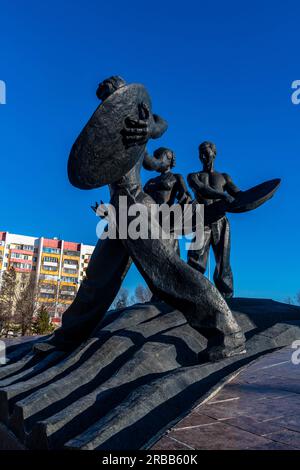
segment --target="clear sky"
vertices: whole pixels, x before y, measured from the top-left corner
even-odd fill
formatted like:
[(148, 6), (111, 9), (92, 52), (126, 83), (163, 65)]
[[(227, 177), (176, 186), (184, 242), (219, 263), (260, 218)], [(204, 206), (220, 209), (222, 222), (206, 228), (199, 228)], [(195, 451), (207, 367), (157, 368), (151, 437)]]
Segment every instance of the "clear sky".
[[(80, 192), (68, 183), (66, 167), (69, 150), (78, 133), (98, 104), (95, 94), (96, 86), (102, 79), (117, 73), (130, 82), (140, 82), (146, 85), (152, 97), (154, 111), (168, 119), (169, 129), (162, 139), (149, 145), (150, 150), (162, 145), (172, 147), (177, 155), (177, 171), (185, 175), (199, 168), (197, 146), (203, 140), (214, 140), (218, 149), (216, 168), (229, 174), (243, 190), (270, 178), (282, 177), (282, 187), (271, 201), (254, 212), (230, 216), (232, 227), (232, 262), (237, 296), (284, 298), (300, 290), (300, 265), (299, 242), (300, 141), (299, 137), (300, 107), (291, 103), (291, 83), (300, 78), (299, 55), (300, 32), (299, 23), (300, 5), (298, 1), (277, 2), (264, 0), (247, 2), (187, 0), (179, 2), (167, 0), (104, 2), (100, 0), (16, 1), (1, 2), (0, 55), (0, 78), (7, 84), (7, 105), (0, 105), (1, 207), (1, 230), (39, 236), (57, 237), (92, 244), (96, 242), (96, 218), (89, 207), (97, 199), (109, 200), (107, 189)], [(131, 288), (138, 282), (136, 270), (131, 270), (124, 286)], [(144, 181), (154, 174), (143, 172)]]

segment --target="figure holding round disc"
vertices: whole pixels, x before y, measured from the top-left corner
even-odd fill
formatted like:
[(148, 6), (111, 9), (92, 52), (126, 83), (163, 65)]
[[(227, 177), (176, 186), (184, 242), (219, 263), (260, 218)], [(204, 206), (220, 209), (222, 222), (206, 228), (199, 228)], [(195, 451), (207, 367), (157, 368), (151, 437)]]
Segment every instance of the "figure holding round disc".
[[(127, 196), (128, 208), (135, 204), (143, 204), (147, 209), (144, 222), (149, 230), (148, 237), (136, 239), (99, 239), (88, 266), (86, 274), (74, 301), (62, 316), (62, 325), (48, 342), (40, 343), (34, 348), (47, 352), (54, 349), (71, 350), (87, 338), (98, 324), (116, 296), (132, 260), (156, 297), (161, 299), (183, 313), (192, 326), (210, 332), (210, 337), (215, 338), (207, 352), (207, 358), (213, 361), (245, 352), (245, 337), (225, 301), (217, 290), (203, 275), (198, 273), (178, 256), (171, 241), (162, 238), (152, 239), (153, 224), (157, 223), (151, 216), (151, 205), (156, 202), (143, 191), (140, 175), (141, 167), (145, 158), (145, 146), (148, 140), (160, 137), (167, 130), (167, 122), (151, 112), (151, 100), (145, 88), (139, 84), (128, 85), (119, 77), (111, 77), (100, 84), (96, 95), (103, 101), (78, 137), (71, 150), (68, 165), (68, 172), (71, 183), (82, 190), (109, 184), (111, 203), (119, 214), (120, 196)], [(128, 214), (128, 224), (132, 220)], [(118, 229), (119, 220), (115, 221)]]

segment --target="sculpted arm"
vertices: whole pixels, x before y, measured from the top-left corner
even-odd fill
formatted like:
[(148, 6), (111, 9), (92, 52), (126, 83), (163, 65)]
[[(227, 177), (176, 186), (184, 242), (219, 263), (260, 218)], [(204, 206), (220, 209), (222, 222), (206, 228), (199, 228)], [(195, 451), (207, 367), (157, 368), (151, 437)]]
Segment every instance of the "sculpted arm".
[(197, 174), (191, 174), (189, 175), (188, 176), (188, 183), (189, 185), (192, 189), (196, 196), (198, 195), (206, 199), (222, 199), (227, 200), (228, 198), (227, 194), (225, 192), (216, 190), (211, 187), (210, 185), (203, 182), (198, 178)]
[(149, 154), (147, 150), (145, 150), (144, 155), (143, 164), (143, 168), (149, 171), (157, 171), (160, 167), (160, 161), (154, 158)]
[(225, 189), (228, 193), (230, 195), (234, 197), (235, 197), (240, 193), (242, 192), (233, 182), (229, 174), (224, 173), (223, 176), (225, 177), (226, 181)]
[(187, 188), (185, 181), (182, 175), (178, 174), (176, 175), (177, 181), (177, 194), (176, 196), (179, 204), (186, 203), (188, 203), (192, 198), (190, 193)]

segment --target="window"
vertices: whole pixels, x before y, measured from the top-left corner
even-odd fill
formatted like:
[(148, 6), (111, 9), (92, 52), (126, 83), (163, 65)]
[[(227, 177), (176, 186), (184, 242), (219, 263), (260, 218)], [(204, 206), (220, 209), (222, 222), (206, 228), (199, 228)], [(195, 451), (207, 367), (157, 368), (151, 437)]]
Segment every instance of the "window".
[(55, 272), (57, 271), (57, 267), (53, 266), (47, 266), (43, 265), (42, 269), (46, 271), (51, 271)]
[(80, 252), (78, 251), (64, 250), (64, 255), (73, 256), (80, 257)]
[(29, 255), (27, 255), (20, 253), (11, 253), (11, 258), (26, 260), (32, 259), (33, 258)]
[(56, 254), (60, 254), (60, 251), (62, 251), (58, 248), (43, 247), (43, 252), (48, 253)]
[(76, 269), (64, 268), (64, 272), (70, 274), (77, 274), (77, 270)]
[(55, 281), (59, 280), (57, 275), (51, 274), (40, 274), (39, 277), (39, 279), (44, 280), (50, 280)]
[(78, 265), (78, 264), (77, 260), (74, 260), (64, 259), (64, 264), (73, 265), (79, 266)]
[(58, 258), (54, 257), (46, 256), (43, 258), (43, 262), (47, 262), (58, 263)]
[(46, 293), (42, 293), (42, 291), (39, 295), (39, 297), (44, 298), (50, 299), (54, 299), (55, 298), (55, 294)]
[(34, 250), (34, 246), (32, 245), (22, 245), (22, 249), (25, 251), (32, 251)]
[(16, 268), (21, 269), (31, 269), (31, 265), (26, 263), (14, 262), (12, 262), (11, 265)]
[(61, 279), (64, 282), (76, 283), (77, 282), (77, 278), (71, 277), (62, 276)]

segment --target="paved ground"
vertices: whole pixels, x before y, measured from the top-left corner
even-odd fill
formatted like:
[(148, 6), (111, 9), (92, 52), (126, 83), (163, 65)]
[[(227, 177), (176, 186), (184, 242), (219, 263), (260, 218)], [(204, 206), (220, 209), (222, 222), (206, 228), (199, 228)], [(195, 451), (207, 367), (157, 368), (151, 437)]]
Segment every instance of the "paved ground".
[(294, 365), (291, 361), (291, 357), (294, 350), (290, 348), (284, 348), (261, 358), (246, 368), (220, 391), (203, 404), (198, 406), (185, 418), (163, 436), (152, 448), (157, 450), (178, 449), (184, 450), (193, 449), (208, 449), (212, 450), (223, 449), (276, 449), (281, 450), (300, 449), (300, 365)]

